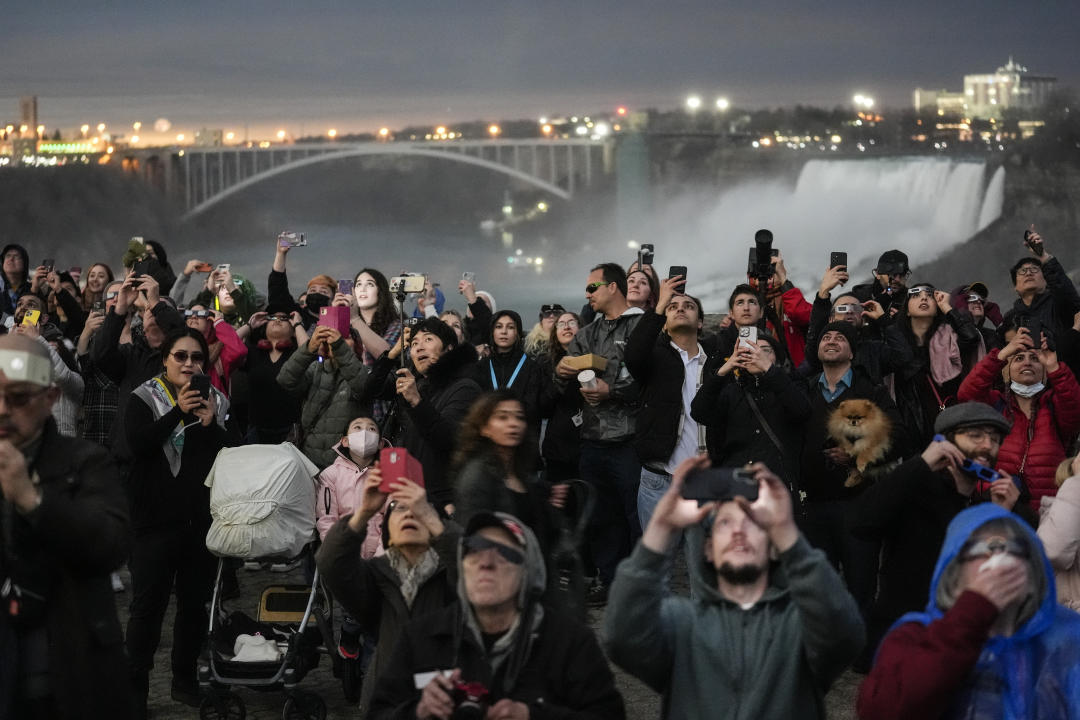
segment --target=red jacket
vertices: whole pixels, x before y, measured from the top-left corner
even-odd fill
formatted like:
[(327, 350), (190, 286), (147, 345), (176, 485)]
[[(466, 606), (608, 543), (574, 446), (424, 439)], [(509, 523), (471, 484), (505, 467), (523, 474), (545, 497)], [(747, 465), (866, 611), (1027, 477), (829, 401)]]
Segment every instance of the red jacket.
[[(809, 324), (812, 306), (805, 298), (798, 288), (793, 287), (781, 294), (782, 306), (781, 320), (783, 327), (783, 340), (786, 345), (793, 367), (799, 367), (805, 358), (806, 332)], [(770, 325), (770, 329), (773, 333), (778, 335), (777, 330)]]
[(907, 720), (913, 718), (938, 718), (943, 716), (978, 661), (998, 613), (997, 608), (983, 596), (966, 590), (958, 597), (954, 606), (939, 619), (927, 625), (916, 622), (905, 623), (892, 630), (881, 644), (873, 668), (859, 688), (856, 707), (858, 717), (867, 720)]
[(1066, 456), (1067, 445), (1080, 431), (1080, 386), (1064, 362), (1046, 380), (1047, 388), (1035, 398), (1032, 423), (1020, 409), (1015, 395), (1010, 391), (1002, 392), (992, 387), (1007, 363), (998, 359), (998, 350), (994, 349), (982, 359), (964, 380), (958, 391), (959, 402), (980, 401), (997, 408), (1013, 423), (1011, 431), (1003, 441), (998, 456), (998, 468), (1012, 475), (1021, 475), (1031, 493), (1031, 505), (1037, 513), (1042, 497), (1056, 495), (1057, 487), (1054, 479), (1057, 467)]

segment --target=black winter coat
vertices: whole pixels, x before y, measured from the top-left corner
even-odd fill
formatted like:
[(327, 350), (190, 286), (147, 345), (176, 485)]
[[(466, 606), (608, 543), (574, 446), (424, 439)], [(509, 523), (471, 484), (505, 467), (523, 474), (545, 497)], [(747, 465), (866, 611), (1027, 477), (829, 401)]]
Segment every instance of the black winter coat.
[[(682, 397), (685, 370), (680, 354), (671, 345), (671, 339), (663, 329), (666, 317), (656, 312), (646, 312), (640, 319), (628, 338), (623, 360), (631, 374), (641, 387), (641, 404), (638, 414), (635, 435), (635, 447), (642, 465), (667, 463), (677, 447), (681, 420), (684, 411)], [(716, 338), (703, 338), (698, 340), (707, 357), (701, 359), (708, 367), (708, 358), (716, 354)]]
[[(878, 321), (865, 323), (859, 330), (854, 354), (853, 365), (863, 368), (876, 384), (887, 376), (910, 365), (914, 357), (912, 349), (893, 318), (887, 315)], [(824, 328), (827, 324), (832, 310), (832, 301), (815, 295), (807, 335), (807, 351), (801, 371), (807, 375), (820, 373), (822, 368), (816, 352)]]
[[(500, 353), (494, 350), (489, 358), (481, 358), (476, 364), (474, 378), (484, 393), (500, 388), (509, 390), (521, 401), (530, 427), (539, 438), (540, 404), (540, 392), (543, 370), (539, 363), (525, 355), (520, 343), (508, 352)], [(523, 357), (523, 362), (512, 385), (506, 387)], [(492, 373), (493, 373), (498, 387), (492, 385)]]
[(1076, 287), (1055, 257), (1043, 264), (1043, 274), (1046, 281), (1047, 289), (1033, 299), (1030, 306), (1024, 304), (1023, 300), (1017, 298), (1012, 308), (1017, 316), (1032, 316), (1038, 318), (1042, 326), (1049, 329), (1057, 342), (1060, 359), (1069, 364), (1075, 375), (1080, 368), (1080, 359), (1077, 352), (1080, 348), (1073, 342), (1066, 341), (1065, 336), (1072, 327), (1075, 314), (1080, 310), (1080, 296)]
[(366, 535), (352, 531), (348, 526), (350, 515), (342, 518), (329, 530), (316, 556), (317, 566), (333, 596), (366, 632), (378, 639), (374, 657), (367, 671), (363, 694), (364, 699), (370, 698), (375, 679), (387, 664), (399, 637), (410, 619), (438, 611), (456, 601), (456, 578), (457, 547), (461, 534), (461, 527), (452, 522), (446, 522), (444, 533), (431, 544), (440, 557), (440, 568), (420, 586), (411, 608), (407, 606), (400, 589), (401, 580), (392, 568), (386, 555), (365, 559), (361, 559), (361, 548)]
[[(113, 462), (102, 447), (85, 440), (62, 437), (49, 417), (32, 468), (39, 478), (42, 500), (38, 508), (23, 516), (6, 504), (0, 519), (0, 576), (6, 577), (11, 565), (28, 568), (48, 598), (46, 622), (50, 684), (59, 718), (126, 718), (130, 716), (129, 681), (122, 634), (109, 574), (123, 563), (128, 553), (130, 536), (127, 502)], [(5, 613), (0, 614), (0, 679), (12, 667), (10, 642), (12, 629)], [(13, 519), (11, 531), (17, 557), (13, 562), (6, 546), (8, 531), (3, 525)], [(5, 716), (4, 698), (0, 696), (0, 716)]]
[(620, 720), (625, 718), (625, 709), (608, 664), (591, 630), (546, 607), (529, 655), (525, 661), (512, 690), (508, 692), (503, 688), (503, 672), (492, 674), (485, 652), (465, 625), (460, 606), (456, 604), (439, 612), (417, 619), (409, 624), (394, 650), (389, 664), (378, 679), (369, 715), (370, 720), (414, 720), (421, 691), (416, 689), (414, 677), (419, 673), (460, 668), (462, 682), (480, 682), (489, 690), (491, 705), (505, 697), (528, 705), (531, 720)]
[[(578, 477), (581, 447), (580, 430), (580, 414), (584, 400), (580, 392), (580, 385), (569, 383), (562, 387), (554, 381), (554, 369), (559, 360), (546, 357), (542, 366), (542, 383), (540, 397), (540, 415), (548, 420), (541, 450), (547, 472), (547, 479), (552, 483)], [(576, 424), (575, 417), (579, 420)]]
[[(742, 371), (738, 378), (732, 376), (720, 377), (715, 373), (725, 361), (717, 356), (706, 366), (705, 380), (692, 404), (691, 413), (695, 420), (706, 426), (706, 438), (710, 456), (714, 464), (728, 466), (741, 466), (747, 463), (762, 462), (794, 488), (799, 486), (798, 449), (801, 445), (803, 423), (810, 415), (810, 404), (804, 390), (793, 382), (787, 372), (775, 365), (758, 377)], [(749, 404), (748, 393), (752, 396), (758, 408), (782, 446), (783, 453), (770, 439)]]
[(415, 408), (396, 395), (396, 377), (397, 363), (384, 354), (372, 366), (362, 402), (371, 399), (395, 400), (393, 426), (384, 431), (384, 437), (389, 436), (396, 446), (404, 447), (422, 463), (427, 496), (434, 506), (440, 508), (452, 502), (453, 492), (447, 477), (451, 456), (457, 445), (457, 438), (461, 423), (473, 402), (482, 392), (473, 377), (477, 351), (470, 345), (464, 344), (451, 349), (431, 366), (426, 377), (421, 377), (414, 369), (413, 373), (418, 376), (417, 387), (421, 399)]
[[(94, 365), (117, 385), (119, 402), (115, 422), (111, 430), (110, 446), (115, 457), (121, 462), (130, 462), (132, 454), (128, 446), (125, 430), (125, 410), (132, 397), (131, 392), (146, 381), (162, 372), (163, 362), (160, 350), (151, 348), (142, 340), (122, 345), (119, 344), (126, 317), (117, 314), (114, 309), (106, 315), (104, 323), (92, 340), (89, 353)], [(167, 303), (160, 301), (153, 311), (154, 319), (165, 334), (186, 328), (183, 316)]]

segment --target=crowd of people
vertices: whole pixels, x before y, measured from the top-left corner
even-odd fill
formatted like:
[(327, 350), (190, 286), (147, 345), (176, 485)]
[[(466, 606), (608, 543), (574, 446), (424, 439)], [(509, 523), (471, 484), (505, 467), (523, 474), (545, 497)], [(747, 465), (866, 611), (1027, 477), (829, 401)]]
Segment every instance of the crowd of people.
[[(412, 292), (374, 267), (320, 274), (298, 287), (287, 272), (290, 241), (278, 238), (265, 291), (224, 265), (191, 258), (176, 275), (161, 243), (134, 238), (115, 273), (108, 263), (64, 270), (51, 259), (33, 267), (27, 247), (11, 243), (2, 250), (0, 365), (0, 718), (146, 717), (151, 674), (170, 598), (176, 597), (171, 663), (173, 700), (199, 705), (197, 675), (217, 561), (204, 546), (211, 519), (206, 478), (220, 450), (234, 445), (292, 443), (319, 469), (311, 520), (318, 568), (345, 613), (336, 651), (367, 664), (359, 711), (367, 718), (452, 718), (463, 705), (479, 705), (485, 718), (626, 717), (607, 658), (662, 694), (664, 717), (824, 717), (824, 695), (848, 667), (864, 675), (856, 704), (859, 717), (1080, 718), (1080, 517), (1080, 293), (1034, 230), (1025, 233), (1026, 254), (1007, 270), (1013, 289), (992, 302), (988, 282), (961, 277), (948, 289), (914, 279), (904, 251), (882, 253), (866, 283), (854, 284), (845, 264), (828, 266), (810, 299), (791, 283), (781, 252), (757, 256), (721, 318), (710, 318), (676, 267), (664, 277), (643, 253), (628, 267), (605, 261), (585, 272), (585, 305), (576, 313), (554, 299), (535, 310), (501, 308), (467, 273), (458, 284), (459, 309), (429, 276)], [(378, 456), (385, 447), (403, 448), (423, 472), (385, 478)], [(129, 624), (122, 632), (114, 604), (124, 563), (131, 575)], [(689, 594), (672, 588), (672, 569), (681, 547), (690, 578)], [(602, 613), (602, 642), (586, 626), (589, 605)]]

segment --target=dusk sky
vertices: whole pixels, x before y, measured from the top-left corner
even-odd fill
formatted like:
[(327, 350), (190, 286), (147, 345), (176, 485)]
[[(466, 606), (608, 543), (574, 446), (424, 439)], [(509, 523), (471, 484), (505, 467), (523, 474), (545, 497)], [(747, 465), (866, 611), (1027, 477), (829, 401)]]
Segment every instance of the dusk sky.
[(679, 106), (689, 92), (699, 92), (707, 103), (724, 94), (738, 107), (848, 103), (855, 92), (871, 94), (881, 106), (908, 106), (914, 87), (961, 89), (964, 73), (992, 72), (1012, 55), (1034, 72), (1058, 76), (1061, 85), (1080, 88), (1080, 2), (874, 2), (837, 0), (827, 3), (749, 1), (677, 2), (452, 1), (448, 2), (300, 2), (252, 1), (163, 3), (122, 1), (98, 4), (78, 2), (8, 3), (2, 14), (0, 120), (16, 119), (19, 95), (38, 95), (41, 123), (68, 132), (85, 122), (130, 131), (131, 122), (168, 118), (176, 132), (205, 127), (241, 130), (246, 122), (253, 136), (283, 126), (293, 135), (394, 126), (602, 111), (623, 103), (633, 108)]

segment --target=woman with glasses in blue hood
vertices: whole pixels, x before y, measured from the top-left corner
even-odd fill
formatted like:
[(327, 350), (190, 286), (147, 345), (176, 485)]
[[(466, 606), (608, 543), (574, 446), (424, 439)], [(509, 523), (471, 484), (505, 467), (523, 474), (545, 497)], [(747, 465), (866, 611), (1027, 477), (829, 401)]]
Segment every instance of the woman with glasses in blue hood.
[(1018, 516), (988, 502), (960, 512), (951, 523), (934, 573), (926, 612), (903, 615), (883, 641), (874, 666), (860, 689), (857, 705), (859, 718), (883, 718), (1064, 719), (1080, 717), (1080, 616), (1057, 603), (1053, 572), (1039, 539)]

